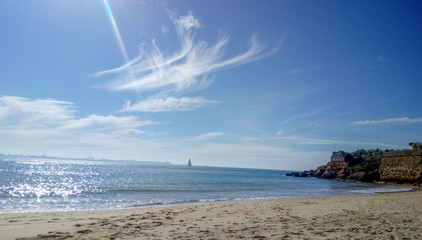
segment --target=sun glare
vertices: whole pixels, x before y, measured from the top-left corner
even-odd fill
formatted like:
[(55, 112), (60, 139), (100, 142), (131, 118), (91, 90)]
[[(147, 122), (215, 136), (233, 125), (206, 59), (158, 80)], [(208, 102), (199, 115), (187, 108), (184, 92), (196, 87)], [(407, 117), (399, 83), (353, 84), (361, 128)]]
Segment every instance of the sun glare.
[(112, 12), (109, 4), (107, 0), (104, 0), (104, 4), (110, 23), (112, 29), (119, 48), (124, 58), (126, 64), (127, 62), (128, 64), (129, 60), (125, 46), (123, 42), (118, 28)]

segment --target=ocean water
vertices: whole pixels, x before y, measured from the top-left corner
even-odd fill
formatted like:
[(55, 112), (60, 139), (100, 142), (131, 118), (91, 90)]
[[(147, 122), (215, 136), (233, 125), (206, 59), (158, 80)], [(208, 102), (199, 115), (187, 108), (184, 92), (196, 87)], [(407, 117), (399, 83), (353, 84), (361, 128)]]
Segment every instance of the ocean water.
[(65, 211), (84, 210), (117, 209), (163, 205), (202, 203), (224, 201), (302, 198), (336, 195), (347, 195), (397, 191), (409, 189), (404, 187), (394, 187), (360, 183), (342, 182), (311, 178), (297, 178), (284, 176), (287, 171), (214, 167), (186, 166), (167, 164), (156, 164), (137, 162), (107, 161), (88, 161), (37, 159), (0, 159), (0, 213), (15, 212)]

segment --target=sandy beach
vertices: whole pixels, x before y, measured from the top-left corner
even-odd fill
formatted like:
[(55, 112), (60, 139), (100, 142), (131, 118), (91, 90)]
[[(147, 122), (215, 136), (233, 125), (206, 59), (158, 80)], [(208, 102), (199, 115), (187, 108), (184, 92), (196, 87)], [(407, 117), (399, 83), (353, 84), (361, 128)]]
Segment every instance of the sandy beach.
[(235, 202), (208, 204), (101, 211), (25, 213), (0, 214), (0, 239), (422, 239), (422, 191), (405, 192), (352, 196), (340, 196), (306, 199)]

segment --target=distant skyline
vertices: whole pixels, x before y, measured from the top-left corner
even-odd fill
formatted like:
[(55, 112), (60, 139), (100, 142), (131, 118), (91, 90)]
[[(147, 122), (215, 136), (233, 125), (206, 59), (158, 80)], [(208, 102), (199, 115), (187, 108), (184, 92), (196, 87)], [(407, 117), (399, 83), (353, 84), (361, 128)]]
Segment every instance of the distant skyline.
[(0, 5), (0, 153), (44, 155), (80, 158), (91, 156), (97, 159), (127, 159), (185, 164), (190, 157), (195, 165), (300, 170), (313, 168), (328, 162), (333, 151), (353, 151), (360, 148), (409, 149), (408, 142), (422, 142), (422, 21), (420, 1), (260, 1), (256, 0), (238, 1), (119, 1), (115, 0), (73, 1), (21, 1), (3, 0)]

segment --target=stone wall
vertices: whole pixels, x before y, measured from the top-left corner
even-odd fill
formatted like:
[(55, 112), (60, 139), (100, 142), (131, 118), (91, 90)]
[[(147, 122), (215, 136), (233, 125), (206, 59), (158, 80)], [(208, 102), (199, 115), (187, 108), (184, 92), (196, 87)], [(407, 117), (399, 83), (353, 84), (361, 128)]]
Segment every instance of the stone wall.
[(418, 182), (422, 181), (422, 150), (405, 150), (401, 151), (385, 152), (381, 160), (381, 163), (379, 168), (380, 180), (385, 181), (410, 182)]
[(339, 152), (333, 152), (331, 158), (331, 162), (343, 162), (345, 159), (344, 155), (341, 153), (345, 153), (341, 151), (337, 151)]

